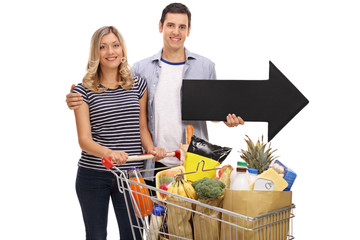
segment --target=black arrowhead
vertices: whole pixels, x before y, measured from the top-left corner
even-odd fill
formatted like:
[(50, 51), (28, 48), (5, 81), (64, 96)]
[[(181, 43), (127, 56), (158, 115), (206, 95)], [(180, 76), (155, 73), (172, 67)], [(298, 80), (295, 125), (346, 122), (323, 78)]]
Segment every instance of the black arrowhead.
[(182, 120), (197, 120), (224, 121), (227, 114), (234, 113), (240, 116), (246, 121), (251, 121), (268, 122), (268, 141), (272, 140), (273, 138), (292, 118), (306, 106), (309, 102), (305, 97), (276, 67), (272, 62), (269, 62), (269, 80), (183, 80), (182, 93)]

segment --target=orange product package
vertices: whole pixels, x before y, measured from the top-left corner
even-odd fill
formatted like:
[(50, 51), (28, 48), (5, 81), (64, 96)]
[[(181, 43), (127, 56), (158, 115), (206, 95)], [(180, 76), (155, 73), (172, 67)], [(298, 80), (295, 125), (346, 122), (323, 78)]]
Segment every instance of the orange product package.
[[(152, 200), (151, 200), (148, 188), (139, 185), (134, 183), (130, 183), (130, 187), (132, 191), (133, 197), (140, 212), (141, 216), (139, 216), (139, 212), (135, 207), (134, 211), (135, 211), (137, 216), (139, 217), (150, 216), (152, 212), (153, 206)], [(132, 168), (134, 169), (129, 169), (128, 172), (129, 180), (140, 183), (145, 184), (146, 184), (140, 173), (138, 168)]]

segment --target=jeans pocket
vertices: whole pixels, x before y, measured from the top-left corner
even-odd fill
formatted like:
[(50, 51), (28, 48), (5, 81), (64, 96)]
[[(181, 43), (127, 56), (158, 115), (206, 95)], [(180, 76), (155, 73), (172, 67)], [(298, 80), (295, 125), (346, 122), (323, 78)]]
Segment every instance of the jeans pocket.
[(108, 172), (89, 169), (88, 169), (80, 167), (78, 169), (76, 180), (76, 185), (77, 189), (79, 187), (93, 189), (103, 189), (110, 188), (111, 186), (111, 177), (112, 177)]

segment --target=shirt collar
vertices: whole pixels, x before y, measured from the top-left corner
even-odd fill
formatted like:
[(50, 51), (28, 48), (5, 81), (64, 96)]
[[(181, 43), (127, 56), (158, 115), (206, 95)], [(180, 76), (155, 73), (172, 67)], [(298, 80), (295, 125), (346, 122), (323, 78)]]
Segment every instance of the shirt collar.
[[(196, 59), (196, 56), (191, 52), (185, 48), (185, 50), (186, 62), (191, 59)], [(151, 60), (152, 62), (155, 61), (160, 62), (163, 49), (161, 49), (158, 53), (153, 56)]]

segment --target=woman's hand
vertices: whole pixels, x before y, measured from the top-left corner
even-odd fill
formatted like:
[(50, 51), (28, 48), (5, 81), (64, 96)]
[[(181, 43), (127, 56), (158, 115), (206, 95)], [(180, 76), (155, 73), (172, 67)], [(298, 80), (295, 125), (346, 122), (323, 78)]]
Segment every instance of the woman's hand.
[(128, 154), (122, 151), (111, 151), (107, 154), (107, 157), (110, 157), (113, 163), (117, 163), (115, 164), (120, 165), (125, 164), (128, 158)]
[(164, 149), (160, 147), (155, 147), (149, 151), (147, 152), (150, 154), (154, 155), (153, 161), (157, 161), (162, 159), (166, 157), (166, 153), (165, 149)]

